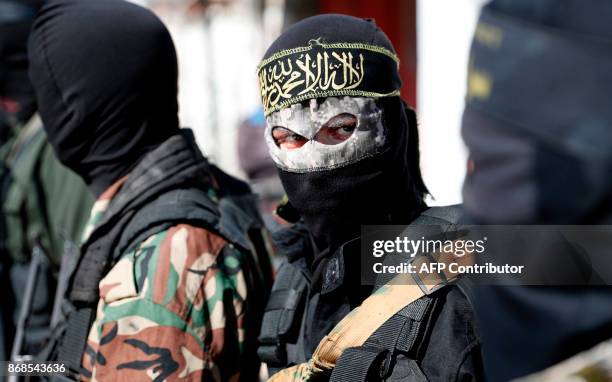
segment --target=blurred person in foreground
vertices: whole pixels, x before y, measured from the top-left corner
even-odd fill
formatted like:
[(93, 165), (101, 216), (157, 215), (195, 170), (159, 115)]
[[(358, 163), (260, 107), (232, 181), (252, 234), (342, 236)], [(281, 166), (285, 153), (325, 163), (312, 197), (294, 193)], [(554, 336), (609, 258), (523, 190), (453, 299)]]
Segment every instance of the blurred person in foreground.
[(399, 96), (400, 83), (398, 61), (392, 43), (373, 21), (342, 15), (321, 15), (306, 19), (287, 29), (268, 49), (259, 68), (260, 84), (267, 125), (266, 140), (289, 201), (280, 207), (278, 213), (296, 224), (274, 233), (275, 243), (288, 260), (280, 266), (264, 317), (259, 354), (266, 363), (274, 381), (449, 380), (482, 380), (479, 341), (471, 307), (460, 287), (446, 286), (427, 296), (416, 284), (367, 286), (360, 282), (360, 246), (361, 224), (430, 224), (451, 227), (462, 216), (459, 206), (428, 208), (423, 200), (427, 191), (420, 174), (416, 115)]
[[(483, 8), (472, 46), (466, 108), (463, 119), (462, 134), (470, 152), (470, 163), (464, 186), (464, 207), (474, 222), (484, 224), (604, 224), (612, 223), (612, 131), (612, 110), (610, 103), (612, 88), (612, 5), (609, 1), (547, 0), (495, 0)], [(539, 371), (612, 337), (612, 290), (608, 287), (587, 287), (583, 285), (568, 287), (477, 287), (475, 300), (482, 334), (485, 368), (491, 381), (505, 381)], [(577, 371), (574, 376), (557, 377), (552, 380), (610, 380), (610, 376), (598, 379), (597, 365), (590, 365), (590, 370)], [(543, 252), (538, 256), (551, 265), (550, 271), (560, 270), (558, 252)]]
[[(28, 66), (26, 46), (30, 28), (38, 11), (42, 4), (42, 0), (21, 1), (13, 0), (1, 0), (0, 6), (0, 279), (2, 284), (0, 298), (0, 325), (1, 329), (0, 360), (9, 360), (9, 352), (14, 353), (12, 358), (39, 353), (50, 333), (48, 324), (51, 317), (58, 270), (64, 250), (78, 242), (94, 199), (80, 178), (59, 162), (47, 140), (41, 121), (36, 111), (35, 95), (27, 73)], [(34, 288), (28, 291), (26, 287), (31, 277)], [(33, 255), (35, 247), (39, 253)]]
[(68, 278), (64, 312), (66, 316), (54, 330), (56, 335), (40, 358), (63, 361), (69, 369), (71, 379), (114, 380), (256, 380), (260, 368), (255, 346), (270, 273), (267, 253), (261, 247), (261, 219), (249, 187), (207, 162), (199, 150), (189, 129), (179, 129), (177, 113), (177, 58), (171, 37), (162, 22), (150, 11), (122, 0), (81, 1), (77, 0), (50, 0), (43, 6), (33, 26), (29, 43), (30, 75), (36, 92), (39, 108), (49, 140), (61, 161), (81, 176), (97, 199), (85, 232), (78, 260)]

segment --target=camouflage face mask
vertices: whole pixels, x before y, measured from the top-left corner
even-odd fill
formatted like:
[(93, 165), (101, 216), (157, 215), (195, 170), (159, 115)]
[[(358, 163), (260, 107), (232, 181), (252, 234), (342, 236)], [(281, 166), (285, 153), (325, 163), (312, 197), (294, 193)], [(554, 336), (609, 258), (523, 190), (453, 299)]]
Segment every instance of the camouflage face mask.
[[(378, 107), (373, 98), (342, 97), (344, 98), (329, 97), (319, 104), (316, 99), (312, 99), (309, 106), (296, 104), (270, 114), (266, 119), (267, 125), (265, 135), (270, 154), (277, 166), (285, 171), (303, 173), (338, 168), (381, 153), (385, 147), (386, 133), (382, 118), (382, 109)], [(323, 143), (318, 134), (324, 129), (330, 129), (329, 122), (336, 117), (341, 115), (347, 115), (356, 122), (355, 128), (347, 139), (337, 143)], [(281, 148), (274, 139), (273, 132), (274, 128), (284, 128), (306, 140), (300, 148)]]

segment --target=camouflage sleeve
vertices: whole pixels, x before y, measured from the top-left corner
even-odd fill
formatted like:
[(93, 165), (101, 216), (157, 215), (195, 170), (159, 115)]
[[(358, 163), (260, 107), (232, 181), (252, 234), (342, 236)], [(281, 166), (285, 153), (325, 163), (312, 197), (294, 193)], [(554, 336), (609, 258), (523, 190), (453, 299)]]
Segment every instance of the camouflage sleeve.
[(240, 357), (244, 357), (242, 350), (245, 336), (244, 323), (244, 311), (247, 294), (243, 254), (235, 250), (221, 238), (203, 229), (185, 225), (179, 225), (151, 237), (142, 243), (137, 250), (124, 256), (100, 283), (100, 297), (96, 318), (91, 329), (83, 361), (84, 373), (87, 380), (219, 381), (238, 380), (240, 373)]

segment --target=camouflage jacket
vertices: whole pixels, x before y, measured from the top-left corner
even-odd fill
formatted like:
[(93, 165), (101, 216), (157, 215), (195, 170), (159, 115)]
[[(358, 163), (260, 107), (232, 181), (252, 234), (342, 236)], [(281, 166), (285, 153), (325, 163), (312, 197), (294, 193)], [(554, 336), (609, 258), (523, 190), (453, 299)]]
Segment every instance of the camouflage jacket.
[[(251, 282), (248, 255), (230, 244), (223, 238), (203, 228), (187, 224), (177, 224), (144, 240), (133, 250), (124, 254), (100, 282), (96, 318), (90, 330), (82, 363), (82, 378), (89, 380), (219, 381), (256, 380), (252, 367), (245, 373), (245, 365), (252, 365), (257, 358), (253, 346), (244, 345), (258, 336), (248, 323), (260, 320), (247, 312), (247, 301), (254, 293), (255, 285)], [(95, 229), (96, 224), (104, 215), (114, 197), (127, 180), (122, 178), (102, 194), (93, 206), (90, 221), (84, 232), (84, 242)], [(212, 184), (208, 194), (214, 198), (215, 188)]]

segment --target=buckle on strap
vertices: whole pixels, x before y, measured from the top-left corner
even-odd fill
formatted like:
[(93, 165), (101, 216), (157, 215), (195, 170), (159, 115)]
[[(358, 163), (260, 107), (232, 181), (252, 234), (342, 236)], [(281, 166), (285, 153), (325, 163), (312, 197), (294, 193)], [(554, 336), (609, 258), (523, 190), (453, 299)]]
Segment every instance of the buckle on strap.
[[(456, 276), (449, 280), (444, 272), (437, 267), (436, 273), (428, 273), (428, 281), (424, 281), (419, 272), (412, 272), (411, 275), (414, 280), (416, 285), (420, 288), (424, 295), (428, 296), (441, 289), (457, 278)], [(436, 260), (429, 252), (413, 259), (413, 264), (418, 259), (426, 258), (427, 260), (421, 263), (420, 266), (424, 264), (436, 264), (441, 262)], [(444, 261), (440, 263), (446, 264)]]
[(422, 281), (418, 273), (413, 273), (412, 275), (416, 285), (420, 288), (424, 295), (428, 296), (432, 294), (449, 284), (447, 282), (443, 282), (430, 287)]

